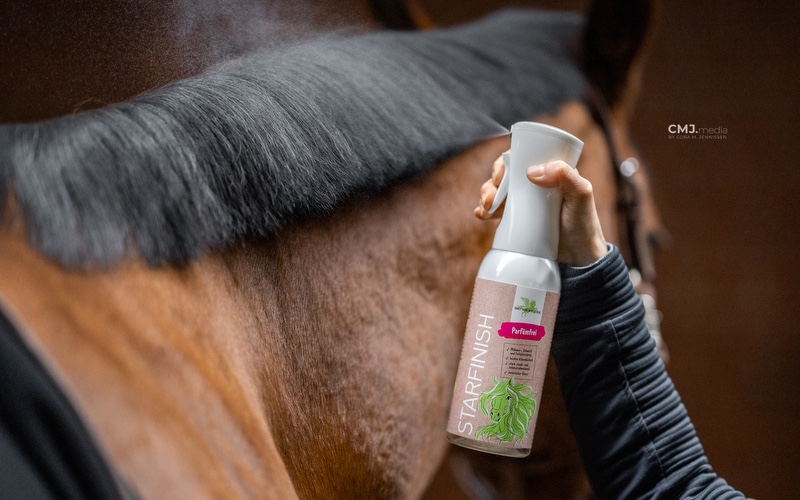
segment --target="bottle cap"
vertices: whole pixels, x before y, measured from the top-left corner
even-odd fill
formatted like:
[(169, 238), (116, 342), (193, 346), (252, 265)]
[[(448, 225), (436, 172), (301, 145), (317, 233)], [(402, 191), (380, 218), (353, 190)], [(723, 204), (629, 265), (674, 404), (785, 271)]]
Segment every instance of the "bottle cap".
[(562, 196), (557, 188), (544, 189), (527, 180), (526, 171), (529, 166), (560, 160), (575, 168), (584, 143), (572, 135), (558, 128), (535, 122), (518, 122), (511, 127), (511, 150), (503, 154), (505, 172), (490, 212), (494, 212), (506, 198), (504, 213), (495, 235), (493, 248), (556, 260), (558, 249), (560, 216)]

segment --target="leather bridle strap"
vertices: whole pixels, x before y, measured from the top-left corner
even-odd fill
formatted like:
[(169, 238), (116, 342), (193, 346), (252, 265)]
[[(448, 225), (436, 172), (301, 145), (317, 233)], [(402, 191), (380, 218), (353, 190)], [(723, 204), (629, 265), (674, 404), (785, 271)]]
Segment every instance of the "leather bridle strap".
[(653, 253), (648, 241), (648, 236), (642, 224), (641, 194), (640, 188), (633, 179), (633, 175), (639, 168), (639, 161), (633, 157), (623, 160), (617, 147), (611, 122), (611, 112), (604, 98), (595, 88), (588, 86), (585, 93), (586, 103), (593, 119), (601, 129), (608, 148), (617, 187), (617, 209), (624, 221), (627, 259), (629, 272), (645, 307), (645, 320), (651, 336), (662, 359), (666, 362), (669, 358), (669, 352), (661, 334), (661, 324), (662, 314), (658, 309), (651, 289), (644, 290), (639, 286), (643, 281), (652, 284), (655, 277), (655, 266)]
[(631, 177), (639, 167), (639, 161), (634, 158), (623, 159), (616, 145), (613, 128), (611, 124), (611, 112), (602, 95), (593, 86), (588, 86), (585, 93), (586, 103), (593, 119), (601, 129), (608, 148), (617, 188), (617, 199), (616, 208), (624, 220), (626, 251), (629, 268), (639, 271), (644, 281), (652, 281), (655, 277), (655, 268), (647, 237), (641, 223), (641, 197), (640, 190)]

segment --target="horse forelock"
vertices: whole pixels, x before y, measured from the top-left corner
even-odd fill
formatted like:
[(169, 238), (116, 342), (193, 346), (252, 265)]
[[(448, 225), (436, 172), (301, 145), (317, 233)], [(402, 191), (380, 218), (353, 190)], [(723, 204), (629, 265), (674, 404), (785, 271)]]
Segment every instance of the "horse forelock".
[(13, 192), (15, 215), (24, 220), (31, 246), (66, 266), (110, 266), (129, 256), (139, 256), (152, 264), (179, 263), (247, 237), (271, 235), (292, 219), (321, 216), (352, 197), (377, 193), (397, 182), (423, 174), (449, 156), (522, 118), (554, 110), (561, 102), (580, 97), (584, 82), (570, 49), (581, 22), (574, 15), (512, 10), (460, 28), (415, 33), (383, 32), (316, 40), (266, 53), (253, 54), (202, 76), (181, 80), (130, 101), (39, 123), (0, 126), (0, 193)]

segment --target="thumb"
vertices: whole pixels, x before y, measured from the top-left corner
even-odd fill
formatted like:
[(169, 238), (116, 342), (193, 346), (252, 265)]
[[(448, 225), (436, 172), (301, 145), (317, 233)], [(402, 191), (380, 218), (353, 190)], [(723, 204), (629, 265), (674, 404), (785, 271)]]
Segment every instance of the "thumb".
[(547, 188), (559, 188), (563, 195), (566, 201), (585, 203), (586, 201), (593, 202), (592, 186), (590, 182), (579, 174), (577, 170), (571, 167), (565, 162), (559, 160), (543, 164), (531, 166), (527, 169), (526, 174), (529, 180), (540, 187)]

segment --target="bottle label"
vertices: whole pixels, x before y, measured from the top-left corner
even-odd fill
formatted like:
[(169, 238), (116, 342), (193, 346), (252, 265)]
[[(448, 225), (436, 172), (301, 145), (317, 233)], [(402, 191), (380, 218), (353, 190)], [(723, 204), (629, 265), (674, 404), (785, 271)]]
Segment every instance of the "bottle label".
[(448, 433), (514, 448), (530, 448), (532, 442), (560, 294), (478, 278), (475, 284), (448, 424)]

